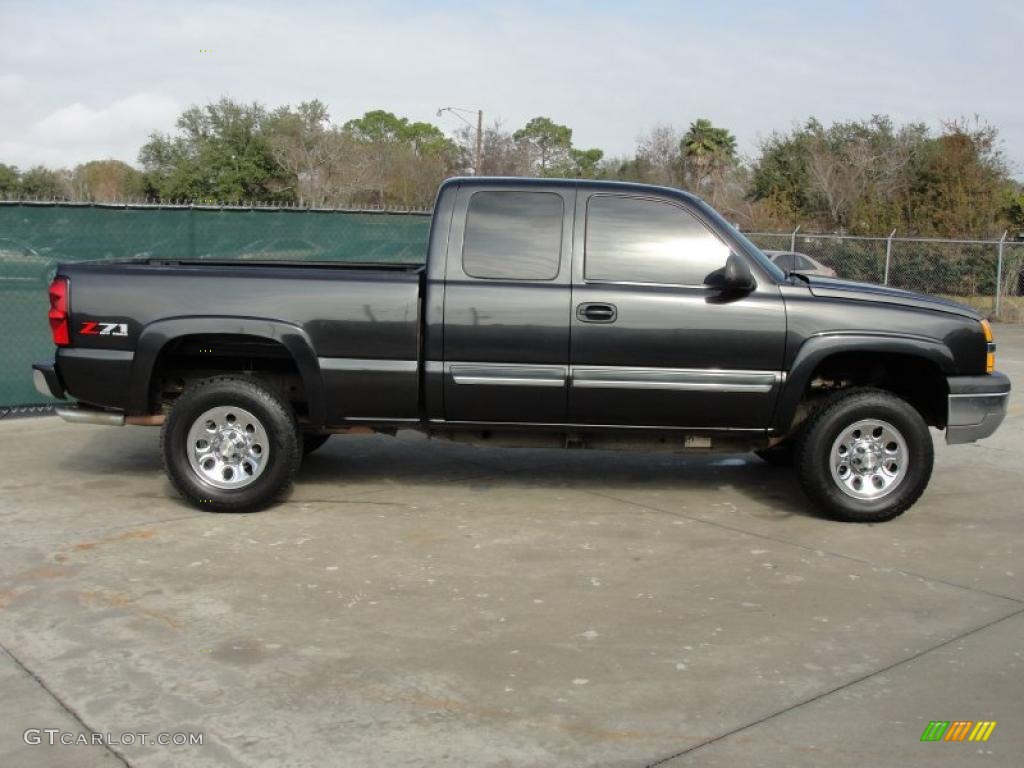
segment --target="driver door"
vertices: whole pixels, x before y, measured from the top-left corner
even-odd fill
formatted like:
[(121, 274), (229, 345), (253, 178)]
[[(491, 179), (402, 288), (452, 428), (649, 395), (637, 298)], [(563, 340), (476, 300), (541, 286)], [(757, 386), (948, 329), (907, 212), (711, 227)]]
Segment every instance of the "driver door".
[(703, 283), (706, 275), (724, 266), (731, 249), (700, 217), (700, 212), (675, 199), (597, 192), (584, 195), (581, 189), (577, 204), (572, 295), (569, 421), (577, 424), (689, 429), (762, 429), (768, 426), (780, 386), (786, 323), (784, 303), (777, 286), (766, 281), (747, 294), (729, 296)]

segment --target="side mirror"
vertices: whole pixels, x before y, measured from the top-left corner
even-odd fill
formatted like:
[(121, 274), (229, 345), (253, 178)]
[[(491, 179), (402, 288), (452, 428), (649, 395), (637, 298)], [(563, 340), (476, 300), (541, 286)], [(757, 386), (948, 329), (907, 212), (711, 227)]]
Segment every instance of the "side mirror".
[(710, 273), (705, 279), (705, 284), (710, 287), (717, 288), (723, 291), (737, 293), (748, 293), (756, 288), (756, 281), (748, 265), (741, 257), (734, 253), (730, 253), (725, 266)]

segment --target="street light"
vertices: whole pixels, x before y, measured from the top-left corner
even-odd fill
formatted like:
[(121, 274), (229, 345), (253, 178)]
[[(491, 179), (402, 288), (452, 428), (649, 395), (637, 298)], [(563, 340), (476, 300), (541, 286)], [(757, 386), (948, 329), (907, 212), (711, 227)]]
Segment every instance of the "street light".
[(474, 110), (448, 106), (437, 109), (436, 117), (441, 117), (444, 112), (450, 112), (464, 122), (471, 128), (474, 126), (460, 113), (470, 114), (471, 115), (475, 112), (477, 118), (476, 129), (476, 141), (474, 171), (474, 175), (481, 175), (482, 151), (482, 129), (483, 115), (482, 110)]

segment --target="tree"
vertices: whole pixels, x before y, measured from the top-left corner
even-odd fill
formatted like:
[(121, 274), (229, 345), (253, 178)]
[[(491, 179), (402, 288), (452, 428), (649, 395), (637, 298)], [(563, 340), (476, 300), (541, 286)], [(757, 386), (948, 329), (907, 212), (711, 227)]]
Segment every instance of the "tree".
[(684, 183), (682, 172), (681, 136), (675, 128), (669, 125), (657, 125), (639, 139), (634, 164), (634, 178), (638, 181), (666, 186), (682, 187)]
[(225, 98), (215, 103), (188, 108), (177, 120), (177, 136), (154, 133), (140, 151), (139, 159), (145, 170), (147, 190), (160, 200), (287, 201), (294, 199), (294, 180), (277, 162), (264, 128), (268, 118), (266, 110), (259, 104), (244, 105)]
[(85, 201), (122, 201), (143, 196), (144, 189), (142, 174), (136, 169), (121, 161), (110, 159), (87, 162), (76, 167), (71, 175), (71, 186), (74, 199)]
[(926, 143), (914, 159), (912, 189), (914, 199), (912, 213), (915, 228), (921, 232), (943, 236), (998, 236), (1006, 226), (1006, 201), (1012, 194), (1015, 186), (1010, 179), (1007, 165), (999, 147), (998, 130), (975, 119), (974, 125), (963, 119), (944, 123), (942, 134)]
[[(527, 176), (532, 174), (532, 166), (527, 148), (515, 141), (511, 133), (505, 130), (500, 121), (496, 121), (484, 128), (481, 151), (481, 175), (500, 176)], [(460, 154), (460, 166), (464, 169), (472, 168), (475, 153), (476, 131), (472, 126), (463, 126), (455, 132)]]
[(691, 123), (688, 130), (681, 140), (680, 150), (686, 160), (686, 180), (694, 191), (700, 191), (714, 175), (720, 173), (736, 162), (736, 139), (727, 129), (716, 127), (707, 119), (701, 118)]
[(320, 207), (336, 200), (343, 191), (345, 185), (340, 183), (339, 173), (352, 153), (348, 151), (350, 142), (331, 123), (326, 106), (318, 100), (301, 103), (294, 109), (286, 105), (274, 111), (264, 125), (271, 151), (278, 165), (287, 173), (298, 204)]
[(532, 119), (522, 128), (513, 133), (513, 139), (523, 147), (528, 154), (534, 175), (543, 176), (560, 175), (557, 171), (562, 171), (571, 166), (572, 130), (566, 126), (555, 123), (548, 117), (539, 116)]
[(65, 200), (70, 197), (68, 187), (68, 173), (65, 169), (55, 170), (48, 169), (41, 165), (38, 165), (26, 171), (21, 175), (19, 187), (21, 197), (50, 200)]
[(571, 149), (570, 153), (572, 165), (571, 176), (577, 178), (591, 179), (600, 177), (605, 174), (601, 164), (604, 154), (601, 149), (593, 148), (584, 150)]
[(797, 223), (824, 231), (876, 234), (897, 229), (903, 233), (948, 236), (999, 234), (1007, 222), (1008, 206), (1014, 187), (999, 148), (997, 131), (989, 125), (959, 121), (946, 124), (937, 138), (923, 124), (911, 123), (896, 127), (887, 116), (875, 115), (870, 120), (838, 122), (826, 127), (813, 118), (785, 135), (775, 134), (765, 143), (754, 171), (750, 194), (760, 221), (792, 226)]
[(344, 124), (343, 130), (356, 144), (362, 152), (365, 183), (363, 192), (355, 197), (355, 202), (374, 202), (380, 205), (393, 204), (418, 207), (429, 205), (439, 183), (459, 166), (459, 151), (457, 145), (436, 126), (423, 122), (413, 122), (383, 110), (374, 110)]
[(12, 199), (17, 196), (19, 189), (19, 173), (17, 168), (13, 166), (0, 163), (0, 199)]

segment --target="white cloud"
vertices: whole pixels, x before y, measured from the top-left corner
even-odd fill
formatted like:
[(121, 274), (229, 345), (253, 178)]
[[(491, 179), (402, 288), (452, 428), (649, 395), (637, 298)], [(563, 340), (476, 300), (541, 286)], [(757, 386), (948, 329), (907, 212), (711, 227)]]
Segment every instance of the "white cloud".
[(181, 107), (174, 99), (158, 94), (138, 93), (100, 108), (95, 108), (77, 102), (53, 111), (35, 124), (33, 134), (44, 142), (80, 141), (93, 139), (102, 143), (135, 138), (152, 130), (154, 126), (173, 121)]
[(13, 163), (23, 167), (39, 164), (70, 167), (87, 160), (113, 158), (134, 164), (140, 147), (155, 128), (168, 129), (183, 108), (175, 99), (158, 94), (138, 93), (102, 106), (92, 106), (77, 102), (55, 109), (33, 123), (18, 138), (0, 139), (0, 161)]

